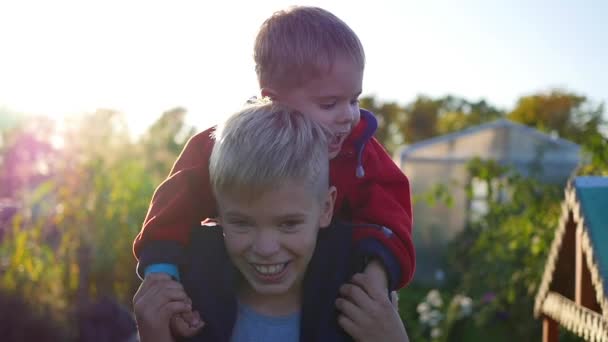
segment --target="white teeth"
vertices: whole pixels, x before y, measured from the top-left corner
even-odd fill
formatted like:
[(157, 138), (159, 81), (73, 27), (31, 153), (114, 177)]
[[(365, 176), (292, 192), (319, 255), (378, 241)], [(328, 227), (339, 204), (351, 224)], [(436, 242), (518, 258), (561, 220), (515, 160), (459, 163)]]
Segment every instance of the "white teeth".
[(276, 264), (274, 265), (253, 265), (256, 270), (257, 271), (262, 274), (267, 275), (272, 275), (280, 273), (284, 269), (285, 265), (286, 264)]

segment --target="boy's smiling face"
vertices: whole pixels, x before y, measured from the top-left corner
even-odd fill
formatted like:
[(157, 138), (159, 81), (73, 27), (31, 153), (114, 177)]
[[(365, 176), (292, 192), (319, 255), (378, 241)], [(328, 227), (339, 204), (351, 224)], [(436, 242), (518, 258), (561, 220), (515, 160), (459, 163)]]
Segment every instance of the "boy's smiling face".
[(333, 211), (333, 203), (335, 196), (335, 188), (329, 189), (323, 199), (308, 186), (297, 182), (286, 182), (274, 189), (268, 191), (253, 199), (248, 196), (241, 196), (237, 193), (231, 194), (218, 194), (217, 198), (220, 222), (223, 228), (227, 251), (232, 261), (246, 280), (249, 288), (259, 295), (270, 295), (299, 294), (300, 286), (309, 262), (315, 249), (318, 230), (330, 224)]
[(262, 90), (262, 95), (269, 96), (282, 103), (311, 117), (316, 121), (321, 123), (329, 129), (333, 135), (330, 139), (329, 152), (330, 160), (337, 156), (347, 136), (359, 121), (360, 117), (358, 98), (362, 91), (363, 68), (350, 58), (339, 57), (334, 61), (332, 69), (325, 74), (311, 80), (296, 88), (283, 90), (266, 88)]

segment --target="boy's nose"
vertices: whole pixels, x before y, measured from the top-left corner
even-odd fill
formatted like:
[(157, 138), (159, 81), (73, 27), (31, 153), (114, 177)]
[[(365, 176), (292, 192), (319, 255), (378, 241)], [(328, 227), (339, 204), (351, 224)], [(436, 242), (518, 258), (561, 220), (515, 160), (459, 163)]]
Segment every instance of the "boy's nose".
[(355, 113), (354, 113), (352, 108), (349, 107), (342, 109), (338, 115), (337, 119), (337, 123), (340, 124), (350, 124), (353, 120), (354, 122)]
[(278, 237), (275, 233), (270, 231), (271, 232), (261, 232), (257, 234), (253, 244), (253, 252), (262, 257), (269, 257), (275, 254), (279, 249)]

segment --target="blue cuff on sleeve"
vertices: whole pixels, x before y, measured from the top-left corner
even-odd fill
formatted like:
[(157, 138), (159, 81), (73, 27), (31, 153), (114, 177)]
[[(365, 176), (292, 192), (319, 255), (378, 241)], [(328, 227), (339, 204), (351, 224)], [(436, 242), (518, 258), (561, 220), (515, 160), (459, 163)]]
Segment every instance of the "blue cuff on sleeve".
[(176, 265), (165, 263), (161, 263), (159, 264), (153, 264), (145, 268), (145, 272), (144, 273), (145, 276), (151, 273), (164, 273), (169, 275), (173, 278), (178, 281), (180, 280), (179, 271)]

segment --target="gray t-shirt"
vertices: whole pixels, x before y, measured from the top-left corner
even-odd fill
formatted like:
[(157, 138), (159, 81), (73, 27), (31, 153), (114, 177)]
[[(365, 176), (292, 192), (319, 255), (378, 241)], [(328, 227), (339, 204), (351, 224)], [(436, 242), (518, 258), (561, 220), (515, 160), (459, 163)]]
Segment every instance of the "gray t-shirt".
[(300, 323), (300, 313), (298, 312), (290, 315), (277, 317), (264, 315), (257, 313), (251, 308), (239, 302), (238, 307), (237, 319), (232, 333), (231, 342), (270, 342), (275, 341), (288, 342), (292, 341), (295, 342), (299, 341)]

